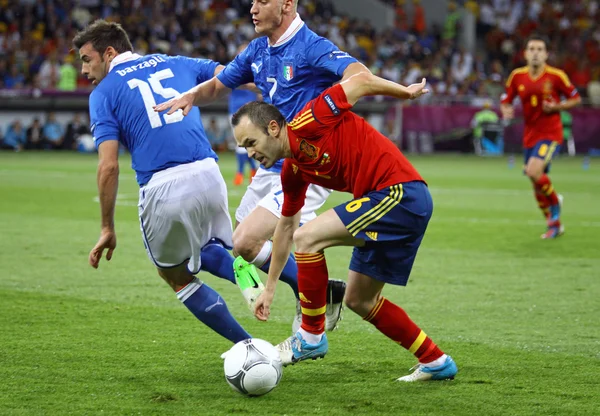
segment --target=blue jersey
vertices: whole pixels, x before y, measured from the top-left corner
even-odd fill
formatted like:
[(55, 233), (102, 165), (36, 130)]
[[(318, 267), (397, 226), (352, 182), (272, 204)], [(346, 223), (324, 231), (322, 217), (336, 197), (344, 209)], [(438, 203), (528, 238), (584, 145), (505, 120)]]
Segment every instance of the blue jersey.
[(210, 60), (188, 58), (179, 56), (153, 55), (140, 56), (127, 52), (116, 56), (110, 71), (91, 94), (89, 100), (91, 129), (97, 147), (106, 140), (118, 140), (128, 149), (132, 156), (132, 167), (136, 173), (137, 182), (141, 186), (147, 183), (154, 173), (171, 167), (200, 160), (211, 157), (217, 159), (206, 136), (198, 108), (194, 107), (185, 118), (180, 110), (171, 115), (155, 113), (153, 106), (168, 100), (213, 77), (215, 69), (219, 64)]
[[(217, 77), (227, 87), (233, 89), (247, 83), (254, 82), (261, 91), (265, 102), (275, 105), (289, 122), (307, 103), (333, 84), (341, 79), (347, 66), (357, 61), (348, 54), (339, 50), (333, 43), (310, 30), (297, 16), (289, 29), (275, 45), (269, 46), (267, 37), (258, 38), (250, 42), (247, 48), (236, 57)], [(281, 161), (269, 170), (281, 171)]]
[(252, 101), (256, 101), (258, 99), (258, 95), (254, 91), (236, 89), (231, 92), (229, 99), (229, 114), (232, 115), (240, 108), (245, 104)]

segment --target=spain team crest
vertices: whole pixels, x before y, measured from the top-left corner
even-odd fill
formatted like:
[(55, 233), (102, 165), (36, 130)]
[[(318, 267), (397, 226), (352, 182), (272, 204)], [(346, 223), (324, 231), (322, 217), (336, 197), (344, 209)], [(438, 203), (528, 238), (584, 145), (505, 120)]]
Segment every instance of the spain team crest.
[(284, 62), (283, 65), (283, 77), (288, 81), (290, 81), (294, 76), (294, 71), (293, 64), (290, 62)]
[(300, 143), (299, 149), (309, 158), (312, 160), (317, 160), (319, 153), (320, 148), (313, 145), (309, 143), (305, 140), (303, 139)]

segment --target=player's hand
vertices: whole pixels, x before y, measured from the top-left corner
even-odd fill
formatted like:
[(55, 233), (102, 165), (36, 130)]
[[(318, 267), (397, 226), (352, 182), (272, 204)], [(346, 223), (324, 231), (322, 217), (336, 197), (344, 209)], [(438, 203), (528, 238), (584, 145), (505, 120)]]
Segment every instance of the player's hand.
[(263, 321), (267, 321), (270, 314), (270, 306), (272, 303), (274, 296), (274, 291), (270, 291), (269, 289), (265, 288), (265, 290), (260, 294), (255, 303), (255, 309), (254, 313), (257, 319)]
[(102, 258), (105, 249), (108, 250), (106, 254), (106, 260), (110, 261), (112, 257), (113, 252), (116, 247), (117, 242), (116, 237), (114, 230), (103, 229), (100, 236), (99, 240), (91, 251), (89, 255), (89, 264), (93, 267), (97, 269), (101, 258)]
[(503, 119), (504, 120), (509, 121), (507, 120), (512, 120), (514, 117), (514, 108), (511, 106), (502, 105), (501, 107), (501, 111)]
[(153, 108), (155, 112), (162, 112), (168, 110), (166, 115), (170, 115), (181, 109), (185, 117), (193, 107), (194, 101), (194, 96), (191, 92), (186, 92), (165, 102), (155, 106)]
[(559, 105), (560, 104), (553, 101), (543, 101), (542, 108), (543, 112), (546, 113), (550, 113), (560, 111)]
[(429, 93), (429, 90), (425, 88), (426, 84), (426, 80), (424, 77), (421, 82), (416, 84), (412, 84), (407, 87), (408, 92), (410, 95), (409, 99), (415, 99), (425, 94)]

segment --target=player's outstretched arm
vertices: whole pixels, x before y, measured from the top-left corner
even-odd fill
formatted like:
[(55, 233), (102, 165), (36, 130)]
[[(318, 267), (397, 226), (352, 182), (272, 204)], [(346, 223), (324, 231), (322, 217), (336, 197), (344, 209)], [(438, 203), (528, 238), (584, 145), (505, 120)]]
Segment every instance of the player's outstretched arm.
[(265, 289), (255, 302), (255, 316), (260, 320), (266, 321), (270, 313), (270, 306), (274, 297), (276, 286), (291, 251), (293, 242), (293, 235), (295, 231), (299, 226), (301, 213), (300, 211), (290, 218), (282, 215), (277, 224), (273, 237), (273, 244), (271, 260)]
[(371, 71), (363, 64), (359, 62), (354, 62), (347, 66), (343, 73), (343, 74), (342, 78), (340, 82), (344, 82), (345, 81), (351, 77), (360, 73), (371, 73)]
[(407, 87), (384, 79), (368, 72), (360, 72), (340, 84), (343, 88), (349, 104), (354, 105), (362, 96), (383, 95), (401, 99), (415, 99), (429, 92), (429, 90), (425, 89), (426, 81), (424, 77), (420, 83), (411, 85)]
[(119, 141), (115, 140), (108, 140), (101, 143), (98, 148), (99, 162), (97, 172), (97, 182), (101, 212), (101, 234), (99, 240), (89, 254), (89, 264), (96, 269), (105, 249), (107, 249), (106, 259), (110, 260), (116, 245), (116, 236), (114, 228), (114, 216), (116, 199), (118, 187), (119, 166), (118, 163)]
[(187, 115), (193, 106), (199, 106), (208, 104), (222, 97), (231, 91), (216, 76), (192, 88), (186, 92), (170, 100), (156, 106), (153, 108), (157, 112), (162, 112), (168, 110), (167, 114), (172, 114), (181, 109), (184, 116)]

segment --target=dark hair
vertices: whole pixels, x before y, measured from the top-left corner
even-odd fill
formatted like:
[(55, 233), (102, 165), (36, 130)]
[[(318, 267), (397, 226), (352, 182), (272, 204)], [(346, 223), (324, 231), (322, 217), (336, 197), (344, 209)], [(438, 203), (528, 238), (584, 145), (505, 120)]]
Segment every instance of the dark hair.
[(238, 125), (244, 115), (248, 116), (251, 122), (259, 128), (266, 134), (268, 134), (268, 126), (271, 121), (275, 120), (281, 129), (285, 124), (285, 118), (278, 109), (274, 106), (261, 101), (253, 101), (242, 106), (232, 117), (231, 122), (234, 127)]
[(546, 36), (538, 34), (531, 34), (526, 40), (524, 45), (526, 49), (530, 41), (540, 41), (544, 43), (546, 50), (550, 49), (549, 48), (549, 40)]
[(127, 34), (120, 24), (100, 19), (94, 22), (81, 31), (77, 33), (73, 40), (73, 45), (78, 49), (89, 42), (96, 51), (103, 54), (110, 45), (120, 54), (129, 51), (133, 51), (133, 47)]

